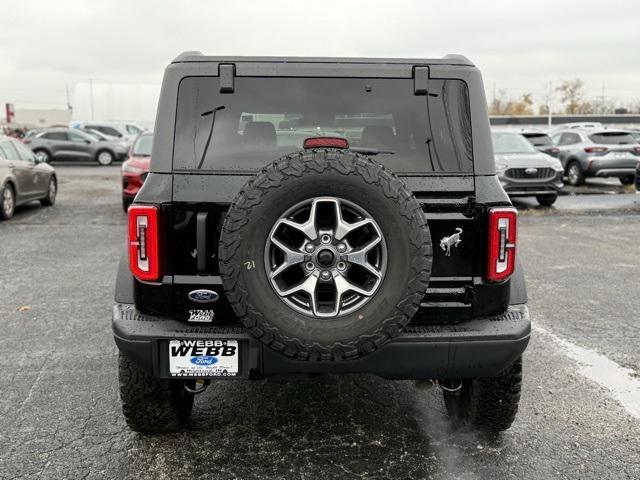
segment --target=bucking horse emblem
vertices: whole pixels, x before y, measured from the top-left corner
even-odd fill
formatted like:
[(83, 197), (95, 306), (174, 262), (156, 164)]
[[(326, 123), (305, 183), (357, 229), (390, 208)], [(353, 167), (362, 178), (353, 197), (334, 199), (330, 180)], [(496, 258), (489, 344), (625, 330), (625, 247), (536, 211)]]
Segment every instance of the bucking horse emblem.
[(456, 247), (462, 242), (461, 237), (463, 230), (460, 228), (456, 228), (456, 233), (452, 234), (451, 236), (445, 237), (440, 240), (440, 248), (446, 252), (445, 255), (450, 256), (452, 247)]

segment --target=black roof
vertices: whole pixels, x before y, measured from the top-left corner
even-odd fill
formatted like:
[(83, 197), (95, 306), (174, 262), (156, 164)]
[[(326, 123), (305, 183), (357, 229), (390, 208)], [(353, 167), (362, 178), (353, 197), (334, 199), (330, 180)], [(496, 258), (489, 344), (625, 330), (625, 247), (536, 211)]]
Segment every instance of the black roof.
[(197, 51), (189, 51), (181, 53), (171, 63), (209, 62), (260, 63), (333, 63), (356, 64), (430, 64), (475, 66), (469, 59), (462, 55), (456, 54), (449, 54), (439, 59), (384, 58), (357, 58), (353, 57), (349, 58), (337, 57), (282, 57), (260, 56), (255, 57), (247, 56), (209, 56)]

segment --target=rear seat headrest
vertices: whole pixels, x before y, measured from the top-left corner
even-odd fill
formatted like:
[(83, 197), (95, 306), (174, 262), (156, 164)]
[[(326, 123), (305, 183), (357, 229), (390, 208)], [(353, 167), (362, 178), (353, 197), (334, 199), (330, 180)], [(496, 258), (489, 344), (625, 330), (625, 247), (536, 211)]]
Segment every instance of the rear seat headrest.
[(243, 141), (245, 144), (249, 144), (253, 146), (272, 146), (276, 145), (276, 134), (274, 125), (270, 122), (264, 121), (254, 121), (250, 122), (247, 122), (244, 128), (243, 137)]

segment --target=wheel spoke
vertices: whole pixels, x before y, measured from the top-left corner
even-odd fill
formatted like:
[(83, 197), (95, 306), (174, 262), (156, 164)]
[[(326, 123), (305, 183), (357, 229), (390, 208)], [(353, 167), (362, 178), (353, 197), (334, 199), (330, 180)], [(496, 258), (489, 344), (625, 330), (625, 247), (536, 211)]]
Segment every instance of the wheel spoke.
[(325, 200), (327, 203), (331, 202), (334, 206), (336, 221), (335, 231), (334, 235), (337, 240), (341, 240), (348, 234), (353, 231), (366, 225), (370, 225), (375, 226), (372, 220), (368, 218), (355, 222), (351, 223), (345, 221), (342, 215), (341, 205), (338, 199)]
[(283, 290), (276, 286), (279, 296), (286, 297), (299, 292), (304, 292), (308, 294), (311, 302), (312, 313), (316, 316), (317, 312), (316, 287), (318, 282), (318, 278), (314, 275), (310, 275), (303, 280), (303, 281), (292, 287)]
[(279, 275), (284, 271), (290, 267), (297, 264), (302, 263), (305, 259), (304, 253), (295, 250), (286, 245), (272, 234), (271, 241), (275, 246), (281, 250), (285, 257), (284, 261), (273, 271), (269, 274), (272, 279)]
[(365, 296), (372, 296), (374, 289), (370, 290), (366, 290), (352, 283), (342, 275), (337, 275), (334, 277), (334, 281), (336, 292), (336, 305), (340, 305), (342, 297), (346, 292), (352, 291)]
[(307, 221), (303, 223), (299, 223), (294, 221), (287, 218), (283, 218), (279, 220), (274, 231), (277, 231), (280, 225), (286, 225), (292, 228), (297, 230), (305, 235), (308, 239), (312, 240), (316, 240), (318, 235), (315, 223), (315, 219), (317, 208), (317, 204), (318, 200), (316, 198), (312, 203), (309, 217)]

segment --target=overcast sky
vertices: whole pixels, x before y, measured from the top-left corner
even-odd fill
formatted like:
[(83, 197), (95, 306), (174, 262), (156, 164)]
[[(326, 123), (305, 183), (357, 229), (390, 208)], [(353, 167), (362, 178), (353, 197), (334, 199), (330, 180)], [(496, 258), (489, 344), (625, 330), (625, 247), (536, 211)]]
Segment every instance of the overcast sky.
[(65, 84), (70, 87), (91, 77), (98, 82), (160, 83), (164, 66), (182, 50), (199, 50), (208, 54), (255, 55), (439, 57), (447, 53), (463, 53), (482, 69), (489, 99), (494, 89), (506, 89), (511, 96), (531, 91), (537, 104), (543, 100), (544, 84), (579, 77), (585, 80), (590, 96), (600, 95), (604, 81), (606, 96), (631, 100), (640, 98), (640, 0), (631, 0), (477, 1), (467, 0), (431, 1), (277, 0), (245, 1), (194, 0), (190, 1), (134, 0), (17, 0), (12, 2), (2, 0), (2, 26), (0, 30), (0, 102), (13, 102), (18, 107), (65, 107)]

